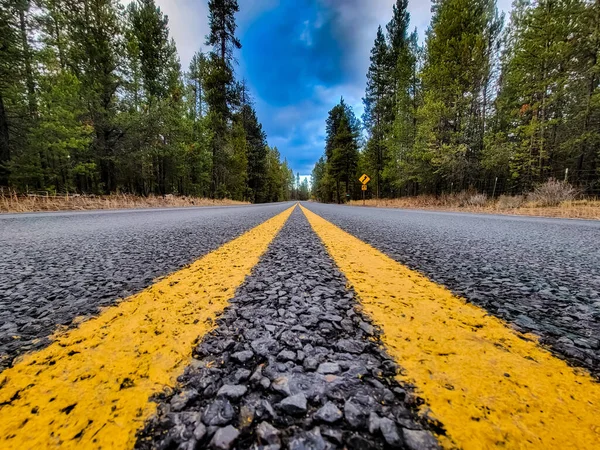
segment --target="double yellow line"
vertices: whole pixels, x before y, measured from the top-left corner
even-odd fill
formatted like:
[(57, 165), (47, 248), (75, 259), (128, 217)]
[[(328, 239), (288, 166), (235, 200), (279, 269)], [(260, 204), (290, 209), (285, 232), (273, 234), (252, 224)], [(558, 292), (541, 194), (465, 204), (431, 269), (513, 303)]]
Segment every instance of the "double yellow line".
[(401, 380), (413, 383), (433, 417), (441, 422), (447, 432), (447, 438), (439, 438), (446, 448), (457, 447), (468, 449), (520, 448), (553, 449), (600, 449), (600, 386), (585, 371), (573, 369), (541, 347), (535, 337), (519, 334), (502, 321), (489, 315), (482, 309), (454, 296), (450, 291), (402, 265), (311, 212), (302, 208), (310, 223), (360, 299), (365, 311), (383, 331), (383, 340), (389, 354), (396, 359), (403, 369)]
[(212, 329), (214, 319), (223, 310), (291, 214), (293, 207), (285, 211), (200, 259), (191, 265), (165, 278), (142, 292), (127, 299), (118, 305), (107, 309), (96, 318), (82, 324), (76, 329), (60, 336), (47, 348), (28, 355), (12, 368), (0, 375), (0, 449), (26, 449), (71, 448), (84, 449), (133, 448), (137, 431), (155, 411), (157, 405), (149, 400), (151, 396), (176, 383), (176, 379), (190, 362), (194, 341)]
[[(519, 335), (502, 322), (393, 260), (306, 209), (301, 209), (358, 296), (366, 312), (384, 332), (383, 339), (388, 351), (404, 369), (400, 380), (412, 382), (425, 402), (424, 412), (440, 421), (448, 433), (439, 440), (446, 447), (479, 448), (597, 448), (600, 439), (599, 416), (600, 387), (586, 372), (573, 369), (540, 347), (534, 337)], [(194, 341), (212, 329), (214, 319), (222, 311), (292, 213), (292, 207), (185, 268), (59, 337), (47, 348), (27, 356), (0, 375), (0, 448), (133, 448), (136, 433), (157, 408), (149, 397), (174, 384), (190, 360)]]

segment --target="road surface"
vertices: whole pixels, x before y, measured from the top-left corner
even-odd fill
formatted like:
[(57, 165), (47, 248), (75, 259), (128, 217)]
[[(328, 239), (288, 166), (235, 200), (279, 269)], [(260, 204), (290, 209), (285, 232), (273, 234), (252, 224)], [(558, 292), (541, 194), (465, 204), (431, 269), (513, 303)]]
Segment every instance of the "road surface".
[(494, 315), (506, 320), (523, 331), (538, 334), (559, 353), (600, 375), (600, 221), (575, 220), (421, 211), (400, 211), (392, 209), (358, 208), (311, 204), (310, 209), (343, 229), (377, 248), (396, 260), (442, 284)]
[(107, 211), (0, 215), (0, 368), (4, 367), (19, 353), (46, 346), (46, 337), (53, 333), (57, 325), (70, 325), (75, 318), (97, 313), (99, 307), (106, 307), (152, 284), (155, 279), (177, 270), (285, 209), (288, 205), (280, 205), (178, 209)]
[(289, 204), (189, 209), (15, 215), (0, 218), (0, 448), (270, 448), (497, 448), (594, 448), (600, 438), (600, 388), (596, 380), (600, 370), (600, 222), (360, 208), (306, 203), (299, 207)]

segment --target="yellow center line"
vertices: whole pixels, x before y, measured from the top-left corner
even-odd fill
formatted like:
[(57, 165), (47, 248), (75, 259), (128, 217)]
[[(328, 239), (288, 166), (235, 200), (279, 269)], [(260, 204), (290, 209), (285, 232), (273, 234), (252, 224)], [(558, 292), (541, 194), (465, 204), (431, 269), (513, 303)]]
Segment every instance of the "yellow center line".
[(214, 318), (223, 310), (291, 214), (292, 207), (201, 258), (189, 266), (163, 279), (147, 289), (102, 312), (98, 317), (83, 323), (76, 329), (59, 336), (45, 349), (26, 355), (13, 367), (0, 374), (0, 448), (29, 449), (58, 448), (133, 448), (136, 432), (155, 411), (156, 405), (148, 400), (151, 396), (174, 384), (190, 360), (194, 341), (212, 329)]
[(383, 341), (389, 353), (404, 368), (400, 380), (413, 383), (434, 417), (444, 425), (448, 437), (439, 440), (446, 447), (457, 446), (466, 449), (508, 448), (567, 449), (597, 449), (600, 445), (600, 386), (586, 371), (573, 368), (541, 347), (535, 337), (518, 333), (502, 321), (489, 315), (485, 311), (455, 296), (448, 290), (411, 270), (308, 210), (302, 208), (311, 225), (325, 245), (329, 253), (359, 297), (365, 311), (383, 331)]

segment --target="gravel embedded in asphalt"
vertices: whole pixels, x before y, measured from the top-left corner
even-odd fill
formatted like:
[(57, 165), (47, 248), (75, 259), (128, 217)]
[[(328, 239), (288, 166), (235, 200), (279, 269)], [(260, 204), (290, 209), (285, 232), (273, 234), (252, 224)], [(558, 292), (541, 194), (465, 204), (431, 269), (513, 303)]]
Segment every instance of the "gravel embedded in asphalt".
[(423, 450), (437, 448), (437, 441), (414, 411), (420, 400), (412, 394), (410, 387), (399, 385), (395, 378), (398, 368), (385, 352), (378, 337), (378, 332), (361, 312), (357, 301), (302, 213), (296, 210), (245, 283), (241, 286), (231, 303), (216, 323), (217, 328), (199, 341), (191, 364), (180, 378), (176, 391), (159, 396), (158, 414), (138, 436), (137, 448), (182, 449), (204, 448), (323, 449), (343, 448), (360, 449), (407, 448)]
[(600, 221), (590, 221), (416, 211), (378, 208), (367, 208), (306, 203), (307, 208), (398, 261), (418, 271), (493, 314), (511, 323), (519, 330), (536, 334), (556, 353), (576, 365), (590, 369), (596, 376), (600, 376)]
[(99, 307), (108, 306), (152, 284), (155, 279), (177, 270), (257, 225), (290, 207), (290, 203), (282, 204), (230, 207), (150, 210), (53, 213), (0, 215), (0, 371), (10, 365), (16, 355), (48, 345), (48, 336), (60, 325), (69, 326), (76, 317), (96, 314)]

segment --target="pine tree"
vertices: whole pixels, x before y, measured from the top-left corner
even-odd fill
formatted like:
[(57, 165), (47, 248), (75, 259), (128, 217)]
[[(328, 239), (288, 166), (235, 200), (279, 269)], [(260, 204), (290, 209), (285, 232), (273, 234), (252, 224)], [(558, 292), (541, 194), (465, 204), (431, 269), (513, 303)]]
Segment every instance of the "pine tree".
[[(24, 192), (30, 190), (56, 192), (108, 193), (118, 191), (146, 195), (154, 194), (215, 195), (262, 201), (287, 197), (292, 177), (277, 151), (268, 154), (266, 136), (251, 104), (247, 88), (234, 81), (232, 51), (239, 46), (235, 33), (234, 13), (238, 10), (236, 1), (212, 1), (214, 50), (210, 55), (196, 54), (184, 81), (173, 40), (169, 37), (168, 20), (153, 0), (133, 0), (125, 9), (120, 0), (5, 0), (0, 11), (0, 184)], [(275, 187), (270, 198), (266, 186), (269, 176), (275, 181)]]
[(339, 103), (329, 112), (326, 124), (326, 144), (325, 153), (327, 174), (335, 183), (335, 195), (338, 203), (342, 202), (341, 194), (342, 196), (341, 184), (345, 184), (345, 197), (353, 195), (350, 187), (356, 177), (356, 169), (358, 164), (359, 154), (358, 150), (359, 146), (360, 125), (351, 108), (346, 104), (342, 98)]
[(393, 116), (393, 85), (390, 80), (394, 65), (381, 27), (379, 26), (373, 49), (371, 51), (371, 62), (367, 76), (367, 85), (365, 97), (363, 100), (364, 106), (363, 124), (367, 130), (369, 137), (366, 150), (366, 155), (370, 169), (375, 176), (376, 191), (378, 198), (382, 192), (382, 173), (387, 157), (385, 149), (385, 138)]
[(356, 176), (356, 170), (358, 163), (359, 154), (358, 153), (357, 136), (351, 127), (349, 118), (345, 113), (341, 119), (338, 130), (334, 139), (334, 145), (333, 154), (330, 162), (332, 176), (336, 179), (338, 199), (338, 203), (341, 203), (340, 192), (340, 184), (345, 182), (345, 199), (351, 197), (351, 193), (350, 186)]
[(506, 153), (498, 160), (510, 167), (510, 175), (519, 189), (530, 189), (536, 184), (555, 174), (556, 169), (563, 170), (567, 167), (574, 169), (574, 163), (586, 140), (580, 138), (587, 135), (584, 115), (579, 123), (574, 118), (590, 104), (585, 100), (588, 87), (582, 77), (588, 71), (583, 67), (589, 59), (581, 56), (588, 30), (583, 29), (585, 10), (585, 4), (579, 0), (542, 0), (533, 5), (523, 1), (516, 3), (509, 32), (509, 41), (502, 72), (500, 92), (497, 101), (498, 116), (496, 134), (487, 141), (490, 147), (486, 152), (487, 161), (492, 160), (503, 148)]
[(2, 37), (0, 43), (0, 186), (11, 184), (11, 174), (15, 168), (14, 159), (30, 151), (28, 137), (29, 132), (37, 127), (37, 112), (38, 106), (35, 64), (36, 53), (32, 47), (33, 36), (35, 32), (32, 28), (33, 21), (30, 0), (6, 0), (0, 12), (0, 32)]
[(212, 153), (209, 147), (211, 139), (210, 125), (207, 115), (205, 84), (208, 62), (205, 54), (200, 51), (193, 56), (186, 76), (187, 84), (186, 96), (187, 114), (190, 124), (190, 138), (191, 142), (187, 148), (184, 167), (186, 167), (189, 175), (189, 188), (192, 195), (209, 197), (211, 193), (212, 165)]
[(298, 199), (301, 201), (306, 201), (310, 199), (310, 190), (309, 183), (307, 178), (305, 178), (300, 184), (299, 188)]
[(154, 0), (138, 0), (131, 3), (128, 10), (132, 26), (132, 30), (136, 40), (144, 87), (149, 103), (166, 98), (172, 94), (178, 82), (178, 68), (173, 66), (177, 64), (176, 48), (174, 43), (169, 37), (168, 19), (156, 5)]
[(17, 2), (17, 9), (19, 18), (20, 42), (24, 72), (27, 95), (27, 102), (30, 116), (34, 120), (37, 110), (36, 87), (34, 77), (33, 66), (34, 62), (30, 43), (29, 28), (29, 13), (31, 4), (29, 0), (21, 0)]
[(428, 185), (434, 192), (439, 193), (444, 185), (454, 184), (469, 187), (478, 177), (480, 156), (483, 145), (486, 89), (490, 79), (491, 56), (502, 22), (498, 15), (494, 0), (435, 0), (433, 7), (432, 25), (427, 35), (427, 51), (422, 80), (425, 92), (423, 105), (419, 112), (420, 124), (417, 139), (417, 153), (430, 168), (428, 172), (421, 175), (420, 180)]
[(154, 176), (153, 191), (161, 195), (177, 191), (177, 181), (169, 177), (180, 150), (179, 145), (181, 136), (180, 123), (180, 116), (183, 106), (182, 99), (181, 72), (174, 42), (169, 38), (168, 19), (156, 5), (154, 0), (138, 0), (137, 3), (130, 3), (128, 10), (135, 47), (139, 52), (135, 57), (139, 60), (145, 106), (144, 128), (142, 131), (144, 148), (151, 149), (152, 158), (150, 162)]
[(584, 15), (582, 41), (578, 47), (581, 65), (580, 70), (581, 75), (579, 85), (581, 101), (575, 104), (579, 107), (575, 117), (579, 124), (579, 131), (577, 135), (576, 144), (580, 153), (577, 159), (577, 177), (588, 186), (592, 186), (600, 173), (600, 0), (587, 3)]
[(230, 65), (233, 59), (232, 52), (234, 48), (241, 49), (241, 43), (235, 34), (237, 26), (235, 20), (235, 15), (239, 10), (239, 6), (237, 0), (209, 0), (208, 4), (209, 10), (209, 22), (210, 32), (206, 40), (206, 45), (214, 47), (224, 65)]
[(408, 4), (408, 0), (397, 0), (393, 7), (393, 17), (386, 27), (388, 38), (391, 58), (394, 63), (397, 62), (400, 57), (400, 53), (404, 48), (408, 46), (408, 29), (410, 21), (410, 15), (407, 10)]
[(244, 120), (244, 126), (247, 140), (248, 160), (248, 185), (251, 192), (251, 197), (254, 202), (259, 203), (267, 202), (267, 198), (265, 189), (267, 164), (267, 148), (266, 135), (262, 128), (262, 126), (258, 121), (255, 110), (249, 105), (244, 105), (242, 113)]
[(315, 165), (312, 172), (312, 194), (315, 199), (322, 202), (331, 202), (333, 199), (331, 193), (332, 189), (329, 183), (330, 179), (327, 172), (327, 163), (324, 155), (322, 156)]
[(408, 2), (404, 0), (398, 0), (394, 6), (392, 19), (387, 25), (389, 45), (393, 63), (391, 75), (391, 80), (393, 92), (393, 125), (388, 131), (385, 142), (388, 157), (385, 163), (382, 177), (387, 188), (386, 192), (395, 192), (402, 188), (410, 179), (405, 167), (410, 158), (416, 135), (416, 106), (418, 102), (416, 89), (417, 67), (418, 37), (416, 31), (409, 36), (408, 29), (410, 16), (407, 10)]
[(237, 0), (209, 0), (209, 18), (210, 32), (206, 39), (206, 45), (213, 46), (206, 78), (206, 96), (209, 107), (209, 117), (213, 133), (211, 143), (213, 158), (212, 164), (213, 168), (212, 183), (213, 196), (222, 196), (226, 191), (225, 183), (228, 177), (228, 156), (229, 124), (232, 114), (232, 105), (235, 101), (235, 90), (232, 64), (234, 48), (241, 48), (241, 44), (235, 35), (236, 28), (235, 15), (239, 10)]
[(191, 90), (189, 95), (191, 102), (190, 112), (193, 120), (197, 120), (205, 116), (206, 110), (206, 104), (204, 88), (204, 83), (207, 67), (207, 61), (206, 56), (202, 51), (195, 53), (191, 60), (188, 73), (188, 85)]
[(248, 187), (248, 142), (246, 138), (246, 134), (242, 117), (238, 115), (234, 120), (231, 137), (232, 149), (232, 155), (230, 159), (229, 176), (227, 183), (229, 197), (235, 200), (242, 201), (247, 200), (249, 196)]
[(18, 43), (18, 32), (15, 23), (15, 10), (14, 5), (9, 2), (0, 9), (0, 34), (2, 40), (0, 44), (0, 186), (8, 186), (10, 173), (9, 166), (11, 158), (11, 149), (12, 145), (10, 129), (11, 125), (9, 115), (10, 104), (14, 101), (15, 96), (19, 77), (18, 66), (20, 59), (20, 55)]
[(279, 201), (287, 201), (292, 200), (292, 196), (294, 187), (294, 174), (288, 163), (285, 157), (280, 170), (281, 178), (281, 192), (279, 196)]
[(54, 74), (47, 74), (40, 79), (39, 112), (40, 118), (28, 135), (27, 146), (13, 158), (13, 174), (11, 178), (14, 185), (42, 190), (43, 189), (55, 192), (69, 192), (90, 189), (93, 183), (96, 168), (89, 150), (92, 139), (93, 128), (79, 121), (86, 111), (81, 100), (80, 84), (76, 77), (65, 72)]
[(116, 120), (119, 100), (116, 93), (123, 83), (123, 75), (120, 68), (125, 66), (122, 59), (124, 53), (124, 45), (121, 15), (122, 5), (116, 0), (83, 0), (76, 2), (69, 2), (66, 6), (66, 18), (68, 34), (64, 39), (69, 42), (66, 58), (68, 67), (81, 83), (81, 90), (88, 105), (88, 120), (93, 124), (94, 132), (93, 151), (98, 161), (102, 190), (106, 193), (116, 192), (118, 185), (116, 159), (121, 133)]
[(282, 165), (280, 161), (280, 153), (276, 147), (268, 147), (267, 149), (266, 168), (267, 166), (265, 189), (265, 202), (276, 202), (282, 200), (283, 188), (283, 184)]
[(37, 4), (41, 7), (41, 13), (35, 18), (40, 26), (40, 31), (42, 32), (41, 39), (44, 45), (44, 50), (52, 55), (47, 55), (47, 60), (55, 61), (61, 70), (67, 70), (68, 30), (68, 3), (63, 0), (37, 0)]

